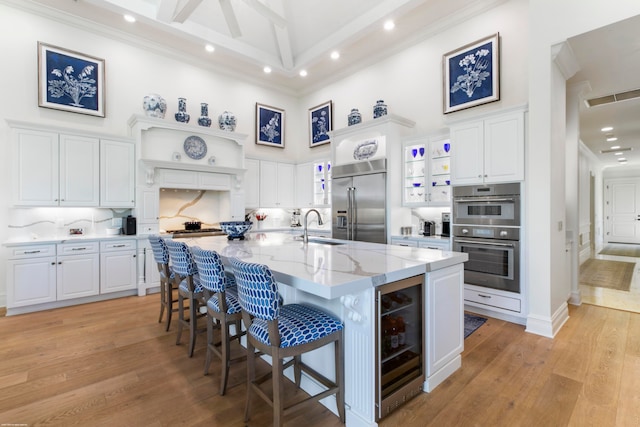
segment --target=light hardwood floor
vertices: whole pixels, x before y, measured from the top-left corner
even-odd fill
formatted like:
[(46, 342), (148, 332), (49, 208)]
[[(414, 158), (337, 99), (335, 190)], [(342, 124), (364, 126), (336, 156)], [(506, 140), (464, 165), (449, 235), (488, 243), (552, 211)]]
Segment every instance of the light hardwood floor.
[(596, 287), (580, 284), (580, 290), (583, 303), (595, 305), (640, 313), (640, 258), (627, 256), (618, 256), (597, 254), (592, 258), (635, 263), (634, 273), (632, 279), (629, 291), (623, 291), (612, 289)]
[[(117, 426), (244, 426), (244, 363), (232, 366), (230, 383), (240, 382), (223, 397), (218, 395), (218, 360), (214, 358), (210, 376), (203, 376), (204, 337), (200, 337), (194, 358), (187, 358), (185, 345), (175, 346), (175, 325), (167, 333), (158, 321), (158, 295), (133, 297), (25, 315), (0, 318), (0, 424)], [(490, 319), (465, 341), (462, 368), (431, 393), (417, 396), (379, 423), (382, 427), (401, 426), (640, 426), (640, 314), (614, 310), (590, 305), (570, 308), (571, 318), (554, 340), (524, 332), (523, 326)], [(319, 404), (287, 420), (290, 426), (341, 426), (337, 418)], [(269, 407), (256, 398), (253, 417), (247, 426), (269, 426), (271, 420)]]

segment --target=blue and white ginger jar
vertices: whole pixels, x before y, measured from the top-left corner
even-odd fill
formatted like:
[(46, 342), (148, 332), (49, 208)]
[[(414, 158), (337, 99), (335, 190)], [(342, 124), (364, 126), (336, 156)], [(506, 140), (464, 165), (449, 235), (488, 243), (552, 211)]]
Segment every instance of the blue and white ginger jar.
[(357, 124), (361, 123), (362, 119), (361, 113), (359, 112), (357, 108), (353, 108), (348, 116), (348, 126), (356, 125)]
[(164, 118), (167, 108), (166, 102), (164, 98), (158, 94), (147, 94), (143, 99), (143, 109), (147, 117)]
[(218, 118), (220, 130), (229, 131), (231, 132), (235, 131), (236, 125), (236, 117), (232, 112), (224, 111)]
[(376, 104), (373, 108), (373, 115), (374, 119), (382, 116), (387, 115), (387, 106), (384, 102), (383, 100), (378, 100)]

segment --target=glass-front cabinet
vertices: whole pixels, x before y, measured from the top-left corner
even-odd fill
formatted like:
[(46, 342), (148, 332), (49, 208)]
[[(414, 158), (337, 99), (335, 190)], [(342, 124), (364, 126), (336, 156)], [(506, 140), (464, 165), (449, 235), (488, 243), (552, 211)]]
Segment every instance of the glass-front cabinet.
[(448, 135), (441, 134), (434, 136), (427, 136), (408, 139), (403, 142), (403, 205), (408, 206), (449, 206), (451, 198), (450, 159), (450, 141)]
[(331, 204), (331, 162), (327, 160), (327, 161), (314, 162), (313, 167), (314, 203), (315, 206), (323, 206)]

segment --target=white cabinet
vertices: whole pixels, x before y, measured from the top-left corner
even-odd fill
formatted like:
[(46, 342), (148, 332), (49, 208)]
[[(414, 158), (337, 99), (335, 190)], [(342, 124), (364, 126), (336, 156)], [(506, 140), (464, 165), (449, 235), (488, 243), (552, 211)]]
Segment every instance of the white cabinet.
[(296, 206), (303, 208), (309, 208), (314, 207), (314, 163), (304, 163), (296, 165), (296, 178), (295, 182), (296, 196)]
[(423, 241), (419, 241), (418, 243), (418, 247), (423, 248), (434, 249), (438, 250), (449, 251), (450, 249), (450, 243), (447, 241), (440, 241), (427, 240)]
[(295, 166), (291, 164), (268, 161), (260, 161), (260, 207), (265, 208), (282, 208), (295, 207), (295, 197), (294, 188), (295, 176)]
[(28, 129), (15, 128), (13, 142), (13, 181), (14, 193), (13, 198), (15, 206), (99, 206), (99, 139)]
[(434, 271), (428, 274), (425, 293), (426, 331), (426, 374), (425, 391), (429, 392), (460, 366), (461, 362), (460, 354), (464, 348), (463, 333), (464, 329), (463, 302), (463, 264)]
[(448, 135), (435, 135), (408, 139), (403, 142), (403, 186), (402, 191), (404, 206), (449, 206), (451, 198), (450, 155), (451, 145)]
[(100, 293), (107, 293), (133, 289), (137, 289), (136, 272), (136, 242), (133, 240), (112, 240), (100, 242)]
[(305, 163), (296, 165), (296, 178), (295, 182), (296, 194), (296, 206), (303, 208), (320, 207), (328, 207), (331, 203), (331, 163), (328, 161), (318, 161), (311, 163)]
[(138, 194), (140, 195), (137, 207), (137, 221), (140, 223), (157, 223), (159, 219), (159, 191), (155, 188), (150, 189), (144, 189)]
[(99, 294), (99, 247), (98, 242), (80, 242), (76, 243), (67, 243), (57, 245), (57, 267), (56, 272), (57, 294), (57, 300), (63, 300), (91, 296)]
[(410, 247), (418, 247), (418, 242), (414, 240), (410, 240), (402, 238), (392, 238), (391, 241), (391, 245), (403, 246)]
[(131, 143), (104, 139), (100, 141), (100, 205), (106, 207), (134, 207), (135, 203), (134, 195), (135, 191), (134, 182), (135, 184), (135, 168), (134, 145)]
[(13, 156), (12, 160), (13, 194), (13, 205), (18, 206), (119, 207), (124, 208), (134, 207), (134, 145), (128, 142), (103, 139), (96, 137), (49, 131), (44, 128), (13, 127)]
[(243, 184), (245, 199), (245, 208), (256, 208), (260, 207), (260, 161), (255, 159), (245, 159), (245, 164), (246, 172), (243, 180)]
[(56, 248), (54, 244), (48, 245), (33, 245), (14, 247), (9, 248), (10, 252), (7, 264), (7, 309), (56, 301)]
[(486, 117), (485, 119), (457, 124), (451, 127), (452, 148), (451, 153), (451, 180), (454, 185), (476, 184), (520, 181), (524, 179), (525, 111), (519, 110)]

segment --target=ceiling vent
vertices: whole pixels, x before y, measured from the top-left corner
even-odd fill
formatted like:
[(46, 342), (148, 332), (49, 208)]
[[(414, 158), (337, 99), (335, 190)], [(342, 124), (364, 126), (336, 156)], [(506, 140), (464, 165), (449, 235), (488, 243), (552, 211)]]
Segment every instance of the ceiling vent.
[(591, 99), (585, 100), (585, 102), (588, 107), (592, 107), (622, 101), (631, 99), (640, 98), (640, 89), (633, 90), (605, 96)]
[(602, 150), (600, 151), (602, 154), (609, 153), (621, 152), (630, 151), (632, 150), (632, 148), (626, 147), (625, 148), (613, 149)]

